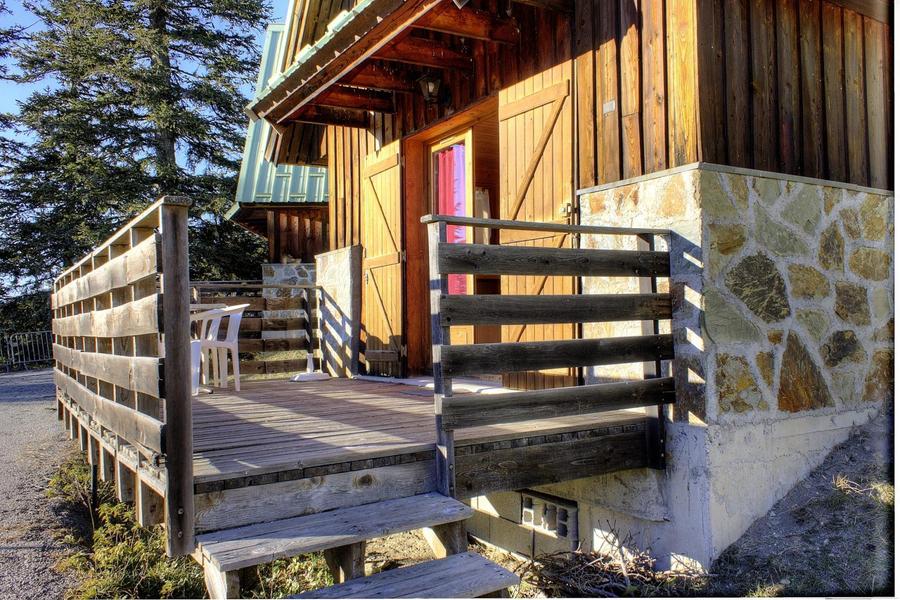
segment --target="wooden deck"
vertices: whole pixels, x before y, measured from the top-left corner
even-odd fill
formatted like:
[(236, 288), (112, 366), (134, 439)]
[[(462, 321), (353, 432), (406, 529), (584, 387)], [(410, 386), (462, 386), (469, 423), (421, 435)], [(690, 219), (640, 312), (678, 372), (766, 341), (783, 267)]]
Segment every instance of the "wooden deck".
[[(357, 462), (360, 468), (377, 459), (399, 455), (412, 456), (424, 452), (433, 453), (435, 441), (433, 393), (430, 389), (387, 381), (333, 379), (323, 381), (298, 383), (284, 380), (244, 383), (240, 392), (228, 391), (201, 395), (194, 400), (194, 479), (199, 491), (220, 487), (213, 483), (294, 470)], [(537, 421), (462, 429), (457, 439), (460, 447), (523, 438), (536, 434), (557, 434), (563, 431), (580, 431), (613, 425), (626, 425), (646, 418), (628, 410)]]
[[(238, 392), (203, 394), (194, 399), (194, 485), (197, 531), (210, 531), (424, 493), (437, 489), (435, 461), (436, 449), (433, 392), (427, 388), (386, 381), (335, 379), (316, 382), (271, 381), (248, 383)], [(455, 452), (458, 496), (463, 498), (495, 491), (510, 490), (651, 465), (657, 420), (640, 412), (616, 411), (458, 430)]]

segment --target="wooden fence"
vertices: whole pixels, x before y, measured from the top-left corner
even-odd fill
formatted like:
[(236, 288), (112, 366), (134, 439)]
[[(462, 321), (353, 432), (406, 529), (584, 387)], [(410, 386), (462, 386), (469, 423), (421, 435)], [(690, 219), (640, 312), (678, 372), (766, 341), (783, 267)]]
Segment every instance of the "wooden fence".
[[(662, 376), (662, 361), (674, 358), (672, 334), (659, 334), (659, 320), (672, 318), (671, 295), (657, 292), (657, 277), (669, 277), (669, 253), (654, 250), (654, 237), (670, 233), (664, 230), (597, 227), (428, 215), (421, 220), (428, 225), (435, 405), (438, 446), (438, 474), (442, 492), (455, 496), (454, 459), (454, 429), (510, 423), (657, 405), (659, 419), (651, 466), (661, 466), (664, 454), (663, 405), (675, 401), (674, 378)], [(448, 276), (454, 274), (639, 277), (640, 294), (566, 295), (449, 295)], [(476, 394), (453, 397), (452, 379), (456, 377), (630, 363), (644, 363), (644, 380), (637, 380), (488, 395)], [(507, 325), (642, 321), (642, 336), (450, 345), (450, 327), (464, 325)], [(638, 251), (486, 245), (448, 242), (447, 225), (499, 229), (518, 229), (552, 233), (637, 236)]]
[(73, 438), (78, 437), (89, 460), (102, 478), (115, 482), (119, 499), (135, 502), (138, 519), (143, 524), (166, 522), (168, 555), (184, 555), (193, 551), (193, 500), (188, 251), (188, 198), (166, 196), (157, 201), (55, 280), (51, 297), (53, 342), (59, 418), (64, 420)]
[[(280, 356), (271, 354), (286, 351), (313, 351), (315, 335), (315, 319), (319, 287), (312, 285), (264, 284), (260, 281), (191, 281), (191, 296), (193, 301), (203, 304), (222, 304), (230, 306), (248, 304), (241, 322), (239, 337), (240, 368), (242, 376), (297, 373), (306, 369), (306, 359)], [(275, 311), (289, 311), (289, 316), (271, 316)], [(265, 294), (266, 290), (274, 291), (276, 294)]]

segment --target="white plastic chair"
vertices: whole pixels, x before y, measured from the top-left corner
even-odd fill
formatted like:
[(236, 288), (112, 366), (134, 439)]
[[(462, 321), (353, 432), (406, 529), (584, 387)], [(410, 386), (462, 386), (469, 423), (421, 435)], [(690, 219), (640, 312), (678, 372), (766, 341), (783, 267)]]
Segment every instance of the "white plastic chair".
[[(197, 333), (198, 339), (191, 340), (192, 388), (192, 394), (196, 395), (199, 391), (202, 370), (202, 383), (209, 383), (209, 361), (208, 351), (204, 347), (204, 342), (217, 339), (220, 325), (224, 313), (224, 309), (213, 309), (191, 314), (191, 321), (198, 322)], [(218, 362), (213, 361), (213, 379), (219, 383)]]
[[(232, 366), (236, 391), (240, 391), (240, 374), (238, 348), (238, 336), (243, 312), (250, 304), (242, 304), (220, 310), (221, 314), (214, 327), (216, 334), (212, 336), (208, 335), (201, 339), (201, 349), (210, 350), (216, 382), (219, 387), (227, 387), (228, 366), (228, 353), (231, 352)], [(218, 331), (221, 318), (229, 318), (224, 340), (218, 339)], [(210, 329), (214, 328), (211, 323)]]

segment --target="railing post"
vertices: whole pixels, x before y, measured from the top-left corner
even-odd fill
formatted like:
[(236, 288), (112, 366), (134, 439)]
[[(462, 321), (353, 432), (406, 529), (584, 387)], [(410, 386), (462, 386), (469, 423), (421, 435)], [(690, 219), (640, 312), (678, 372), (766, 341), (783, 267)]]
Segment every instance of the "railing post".
[(165, 500), (165, 520), (167, 531), (167, 555), (180, 556), (189, 554), (194, 551), (193, 528), (194, 519), (192, 457), (192, 431), (190, 333), (190, 302), (188, 248), (188, 210), (191, 203), (188, 198), (165, 196), (160, 209), (162, 256), (162, 331), (164, 338), (165, 435), (164, 443), (167, 484)]
[[(665, 429), (666, 411), (664, 403), (657, 406), (657, 424), (648, 434), (648, 463), (652, 468), (665, 469), (665, 439), (666, 433)], [(658, 290), (658, 284), (656, 275), (639, 279), (640, 293), (656, 294)], [(651, 234), (639, 234), (637, 238), (637, 250), (646, 251), (655, 251), (655, 236)], [(657, 359), (652, 363), (644, 365), (645, 379), (663, 377), (661, 360)], [(659, 335), (659, 320), (654, 320), (649, 322), (642, 322), (642, 334)]]
[(441, 296), (448, 294), (448, 277), (440, 272), (439, 261), (439, 245), (447, 242), (447, 224), (442, 221), (428, 223), (428, 229), (431, 325), (433, 373), (434, 379), (435, 419), (437, 438), (436, 469), (439, 492), (451, 497), (455, 497), (455, 475), (454, 436), (453, 431), (443, 429), (443, 400), (452, 396), (452, 382), (450, 378), (444, 379), (441, 362), (441, 347), (450, 342), (449, 327), (442, 326), (440, 319)]

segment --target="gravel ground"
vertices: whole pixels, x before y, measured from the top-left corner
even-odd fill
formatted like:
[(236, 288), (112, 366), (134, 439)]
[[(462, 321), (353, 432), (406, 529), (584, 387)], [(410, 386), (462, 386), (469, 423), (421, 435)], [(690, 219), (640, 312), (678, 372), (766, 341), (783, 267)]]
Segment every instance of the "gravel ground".
[(66, 552), (66, 547), (55, 539), (61, 516), (45, 495), (48, 480), (55, 469), (75, 446), (75, 442), (70, 442), (56, 418), (51, 370), (0, 375), (0, 455), (5, 458), (0, 464), (0, 544), (0, 598), (61, 598), (71, 583), (66, 575), (58, 573), (54, 565)]

